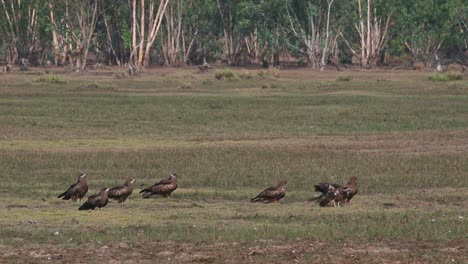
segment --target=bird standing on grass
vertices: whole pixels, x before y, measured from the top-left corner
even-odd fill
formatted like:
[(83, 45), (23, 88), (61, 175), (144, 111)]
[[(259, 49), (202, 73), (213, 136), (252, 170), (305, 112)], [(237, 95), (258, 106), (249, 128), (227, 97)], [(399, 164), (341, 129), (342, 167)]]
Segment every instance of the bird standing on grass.
[(133, 184), (136, 180), (132, 178), (132, 179), (127, 180), (123, 185), (111, 188), (108, 192), (108, 197), (116, 200), (120, 203), (124, 203), (128, 197), (132, 194), (133, 190)]
[(358, 193), (357, 182), (357, 177), (355, 176), (353, 176), (343, 188), (341, 191), (341, 202), (345, 204), (349, 204), (351, 199)]
[(144, 198), (148, 198), (152, 196), (159, 195), (161, 195), (167, 198), (171, 195), (171, 193), (177, 189), (177, 176), (175, 173), (171, 174), (169, 178), (165, 180), (162, 180), (147, 188), (139, 192), (142, 193), (142, 197)]
[(88, 190), (88, 186), (86, 180), (87, 175), (83, 173), (79, 175), (77, 182), (73, 184), (69, 187), (67, 191), (64, 192), (57, 196), (57, 198), (61, 198), (64, 200), (70, 200), (77, 202), (77, 201), (81, 202), (81, 200), (87, 192)]
[(281, 180), (276, 186), (267, 188), (258, 195), (250, 200), (252, 202), (258, 202), (269, 203), (273, 202), (276, 203), (285, 196), (286, 192), (285, 185), (286, 187), (287, 181), (285, 180)]
[(107, 205), (108, 201), (108, 194), (109, 188), (103, 188), (96, 194), (88, 197), (88, 199), (84, 204), (80, 206), (78, 210), (93, 210), (97, 208), (99, 210), (103, 207)]

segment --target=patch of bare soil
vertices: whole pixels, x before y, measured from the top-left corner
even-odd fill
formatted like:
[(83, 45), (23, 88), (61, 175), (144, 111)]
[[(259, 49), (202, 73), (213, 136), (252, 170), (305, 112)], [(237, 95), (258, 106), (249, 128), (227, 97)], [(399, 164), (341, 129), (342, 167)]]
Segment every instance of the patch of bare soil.
[(250, 243), (222, 242), (188, 243), (169, 242), (103, 243), (99, 242), (71, 247), (48, 245), (43, 245), (39, 248), (23, 248), (8, 249), (0, 245), (0, 263), (39, 263), (43, 262), (78, 263), (92, 263), (96, 262), (109, 263), (264, 263), (268, 262), (275, 263), (468, 263), (468, 240), (456, 241), (444, 243), (413, 241), (385, 241), (370, 243), (366, 242), (362, 243), (358, 242), (345, 243), (341, 242), (301, 241), (286, 242), (263, 240)]
[(359, 134), (348, 136), (316, 136), (308, 138), (294, 139), (275, 139), (264, 142), (258, 139), (256, 144), (274, 147), (279, 147), (283, 150), (302, 152), (303, 151), (339, 151), (362, 152), (368, 152), (377, 153), (381, 152), (390, 153), (407, 153), (411, 154), (438, 153), (466, 153), (468, 150), (468, 130), (457, 130), (455, 131), (446, 131), (442, 132), (438, 131), (400, 132)]

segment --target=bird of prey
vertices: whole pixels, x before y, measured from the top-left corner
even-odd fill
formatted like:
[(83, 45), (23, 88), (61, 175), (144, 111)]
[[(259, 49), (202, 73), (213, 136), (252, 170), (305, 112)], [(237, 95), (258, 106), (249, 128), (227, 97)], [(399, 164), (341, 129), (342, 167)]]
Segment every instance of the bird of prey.
[(327, 206), (331, 204), (335, 207), (345, 204), (348, 204), (353, 197), (357, 192), (357, 177), (353, 176), (346, 185), (338, 185), (340, 184), (322, 182), (314, 186), (316, 192), (321, 193), (320, 195), (310, 200), (315, 201), (321, 206)]
[(343, 188), (340, 185), (331, 183), (322, 182), (314, 186), (316, 192), (321, 193), (320, 195), (316, 197), (311, 199), (311, 201), (316, 201), (321, 207), (326, 206), (330, 204), (331, 202), (336, 208), (337, 204), (336, 201), (338, 198), (340, 194), (340, 188)]
[(123, 185), (111, 188), (108, 192), (108, 197), (116, 200), (120, 203), (121, 203), (125, 202), (128, 197), (132, 194), (133, 190), (133, 184), (136, 180), (132, 178), (132, 179), (127, 180)]
[(77, 201), (81, 202), (81, 200), (87, 192), (88, 190), (88, 186), (86, 180), (87, 175), (83, 173), (79, 175), (77, 182), (73, 184), (69, 187), (67, 191), (64, 192), (57, 196), (57, 198), (61, 198), (64, 200), (70, 200), (70, 199), (76, 202)]
[(97, 208), (99, 209), (107, 205), (108, 201), (108, 194), (109, 188), (102, 188), (98, 193), (88, 197), (88, 199), (84, 204), (80, 206), (78, 210), (93, 210)]
[(350, 200), (358, 193), (357, 182), (357, 177), (353, 175), (346, 185), (344, 185), (340, 195), (341, 201), (339, 202), (346, 204), (350, 203)]
[(285, 180), (281, 180), (276, 186), (267, 188), (255, 197), (250, 200), (252, 202), (259, 202), (268, 203), (272, 202), (276, 203), (285, 196), (286, 192), (285, 185), (286, 187), (287, 181)]
[(142, 193), (142, 197), (144, 198), (148, 198), (155, 195), (161, 195), (167, 198), (168, 198), (173, 191), (177, 189), (177, 176), (175, 173), (171, 174), (169, 178), (165, 180), (162, 180), (147, 188), (139, 192)]

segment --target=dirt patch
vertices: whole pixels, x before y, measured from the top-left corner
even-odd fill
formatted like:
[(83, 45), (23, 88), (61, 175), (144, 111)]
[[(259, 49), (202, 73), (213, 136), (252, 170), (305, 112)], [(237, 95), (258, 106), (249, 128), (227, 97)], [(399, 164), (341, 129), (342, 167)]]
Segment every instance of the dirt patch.
[(0, 262), (5, 263), (20, 263), (55, 262), (86, 263), (98, 262), (113, 263), (253, 263), (261, 262), (290, 263), (394, 263), (400, 262), (407, 263), (466, 263), (468, 259), (468, 240), (447, 242), (446, 244), (418, 241), (386, 241), (371, 243), (361, 243), (357, 242), (345, 243), (337, 241), (336, 243), (327, 243), (319, 241), (297, 241), (287, 242), (260, 240), (248, 244), (232, 242), (189, 243), (167, 242), (106, 243), (98, 242), (66, 248), (61, 246), (44, 245), (40, 248), (8, 249), (0, 245)]

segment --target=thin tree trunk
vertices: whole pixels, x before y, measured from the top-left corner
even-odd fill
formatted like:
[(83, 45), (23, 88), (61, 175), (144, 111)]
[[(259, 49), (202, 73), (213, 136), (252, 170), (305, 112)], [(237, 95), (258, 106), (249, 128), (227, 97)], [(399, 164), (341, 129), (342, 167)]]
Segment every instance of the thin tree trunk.
[(329, 27), (330, 15), (331, 5), (333, 4), (334, 0), (329, 0), (327, 1), (328, 5), (327, 14), (327, 18), (326, 33), (325, 46), (322, 53), (321, 65), (320, 69), (323, 70), (326, 64), (325, 59), (328, 50), (329, 32)]

